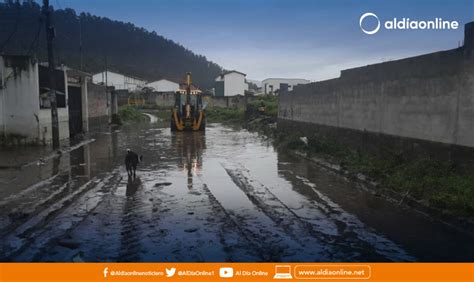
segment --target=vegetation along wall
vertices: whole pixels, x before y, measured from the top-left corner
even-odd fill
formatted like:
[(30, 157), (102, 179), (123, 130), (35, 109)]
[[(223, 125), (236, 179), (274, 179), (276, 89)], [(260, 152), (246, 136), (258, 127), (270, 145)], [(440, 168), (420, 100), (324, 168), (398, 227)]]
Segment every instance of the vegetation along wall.
[(403, 137), (455, 145), (474, 147), (474, 61), (472, 40), (474, 23), (466, 25), (464, 46), (456, 49), (341, 71), (341, 77), (335, 79), (303, 85), (296, 86), (294, 91), (280, 95), (278, 119), (284, 123), (289, 121), (309, 123), (324, 126), (399, 137)]

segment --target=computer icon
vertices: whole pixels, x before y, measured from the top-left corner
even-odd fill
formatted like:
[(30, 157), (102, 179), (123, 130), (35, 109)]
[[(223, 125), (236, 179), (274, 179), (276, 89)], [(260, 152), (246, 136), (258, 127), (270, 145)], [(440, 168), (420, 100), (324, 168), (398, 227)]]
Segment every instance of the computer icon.
[(289, 265), (276, 265), (275, 268), (275, 274), (273, 278), (276, 279), (292, 279), (291, 270), (291, 266)]

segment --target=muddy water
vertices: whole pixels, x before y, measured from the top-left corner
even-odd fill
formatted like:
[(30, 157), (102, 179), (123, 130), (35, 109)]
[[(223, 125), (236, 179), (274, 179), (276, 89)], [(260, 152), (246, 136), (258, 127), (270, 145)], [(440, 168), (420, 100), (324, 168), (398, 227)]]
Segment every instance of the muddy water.
[[(71, 152), (24, 170), (4, 172), (0, 186), (0, 260), (5, 261), (473, 261), (474, 244), (471, 238), (410, 210), (406, 210), (362, 190), (356, 184), (304, 160), (275, 151), (270, 141), (256, 133), (217, 124), (209, 125), (205, 133), (172, 133), (159, 122), (147, 125), (125, 127), (118, 131), (104, 132), (91, 136), (96, 140)], [(144, 160), (139, 166), (136, 179), (128, 179), (123, 164), (124, 155), (127, 148), (144, 155)]]

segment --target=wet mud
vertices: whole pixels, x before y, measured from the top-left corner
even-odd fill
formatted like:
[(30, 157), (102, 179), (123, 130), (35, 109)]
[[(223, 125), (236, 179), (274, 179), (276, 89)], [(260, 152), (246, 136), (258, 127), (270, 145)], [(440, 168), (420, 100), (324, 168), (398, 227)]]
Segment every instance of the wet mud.
[[(357, 184), (305, 160), (277, 151), (268, 139), (244, 129), (209, 123), (205, 133), (193, 132), (172, 133), (163, 123), (156, 122), (93, 134), (94, 141), (26, 169), (2, 169), (0, 178), (0, 261), (177, 261), (186, 262), (215, 261), (473, 261), (474, 240), (466, 234), (462, 234), (413, 211), (401, 208), (359, 188)], [(127, 147), (145, 157), (137, 170), (137, 179), (128, 178), (123, 163)]]

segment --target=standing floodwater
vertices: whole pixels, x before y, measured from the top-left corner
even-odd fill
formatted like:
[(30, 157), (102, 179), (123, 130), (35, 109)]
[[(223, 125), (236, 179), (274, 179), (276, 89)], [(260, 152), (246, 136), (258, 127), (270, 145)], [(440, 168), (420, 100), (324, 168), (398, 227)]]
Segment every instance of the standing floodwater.
[[(362, 190), (354, 183), (304, 160), (278, 152), (264, 136), (241, 129), (220, 125), (208, 125), (206, 132), (172, 132), (156, 123), (151, 125), (125, 127), (119, 131), (95, 134), (95, 141), (63, 155), (24, 169), (10, 169), (2, 171), (0, 186), (0, 260), (5, 261), (418, 261), (473, 261), (474, 245), (472, 238), (454, 231), (415, 212), (406, 210)], [(127, 147), (145, 157), (137, 171), (137, 179), (128, 179), (123, 163)]]

